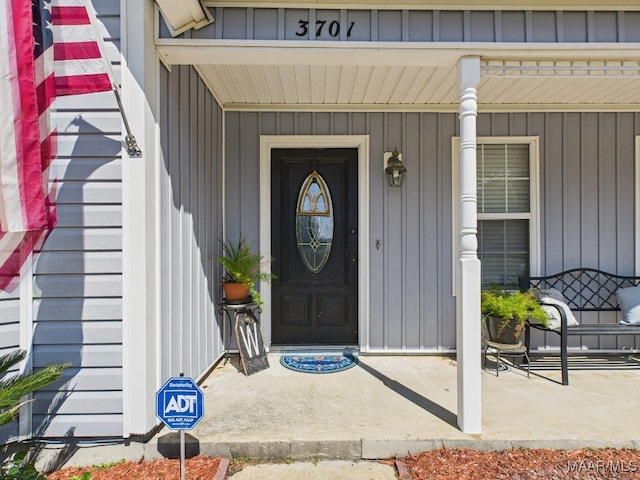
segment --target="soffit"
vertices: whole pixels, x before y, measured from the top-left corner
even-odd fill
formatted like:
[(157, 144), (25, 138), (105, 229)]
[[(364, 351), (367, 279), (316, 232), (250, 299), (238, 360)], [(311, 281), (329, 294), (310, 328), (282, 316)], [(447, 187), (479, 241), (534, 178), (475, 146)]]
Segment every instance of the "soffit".
[[(566, 50), (562, 52), (549, 49), (497, 53), (495, 49), (484, 52), (467, 48), (432, 49), (384, 47), (353, 49), (287, 47), (259, 44), (235, 46), (207, 45), (173, 47), (168, 45), (157, 45), (160, 56), (167, 65), (178, 64), (193, 64), (220, 105), (227, 110), (426, 110), (452, 111), (458, 109), (457, 63), (464, 55), (478, 55), (481, 59), (481, 78), (478, 88), (478, 107), (483, 110), (640, 110), (640, 49), (631, 57), (628, 50)], [(561, 55), (565, 60), (552, 59)], [(567, 57), (573, 51), (574, 58)]]
[[(295, 65), (198, 65), (198, 71), (224, 109), (299, 109), (322, 110), (337, 109), (366, 110), (457, 110), (458, 96), (455, 66), (427, 67), (403, 66)], [(590, 75), (578, 70), (575, 74), (562, 76), (541, 75), (505, 73), (499, 75), (484, 73), (478, 87), (478, 103), (485, 109), (517, 108), (538, 109), (640, 109), (640, 76), (620, 73), (607, 75)]]
[(445, 105), (456, 103), (456, 67), (420, 67), (325, 65), (261, 65), (239, 66), (200, 65), (198, 70), (219, 99), (227, 108), (259, 105), (263, 107), (274, 105), (320, 107), (336, 106), (369, 108), (387, 106), (405, 106), (435, 104)]

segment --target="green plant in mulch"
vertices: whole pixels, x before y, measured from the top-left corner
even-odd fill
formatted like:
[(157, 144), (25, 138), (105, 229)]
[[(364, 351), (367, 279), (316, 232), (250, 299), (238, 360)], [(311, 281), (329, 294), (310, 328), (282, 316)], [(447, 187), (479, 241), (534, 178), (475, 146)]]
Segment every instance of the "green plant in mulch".
[[(48, 366), (41, 370), (31, 373), (24, 373), (11, 375), (7, 373), (26, 358), (27, 352), (23, 350), (16, 350), (0, 357), (0, 426), (7, 424), (16, 419), (21, 407), (31, 400), (22, 401), (23, 397), (54, 382), (59, 379), (62, 373), (70, 364), (58, 364)], [(0, 480), (39, 480), (45, 478), (36, 469), (27, 449), (14, 454), (0, 465)]]

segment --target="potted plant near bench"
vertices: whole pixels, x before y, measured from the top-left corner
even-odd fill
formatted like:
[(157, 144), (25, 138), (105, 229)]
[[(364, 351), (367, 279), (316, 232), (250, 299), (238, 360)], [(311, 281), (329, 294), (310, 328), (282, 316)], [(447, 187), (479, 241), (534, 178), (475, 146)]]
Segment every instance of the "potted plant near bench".
[(238, 240), (234, 242), (229, 241), (225, 242), (220, 241), (222, 251), (217, 261), (223, 268), (222, 288), (226, 302), (241, 303), (253, 302), (261, 308), (262, 304), (260, 293), (256, 288), (256, 284), (261, 281), (269, 281), (274, 277), (271, 273), (262, 269), (270, 263), (270, 261), (252, 250), (244, 237), (240, 236)]
[(519, 292), (521, 291), (511, 292), (495, 288), (481, 293), (481, 309), (487, 332), (490, 341), (502, 344), (513, 345), (522, 344), (524, 334), (527, 321), (534, 320), (547, 326), (547, 314), (541, 307), (533, 291)]

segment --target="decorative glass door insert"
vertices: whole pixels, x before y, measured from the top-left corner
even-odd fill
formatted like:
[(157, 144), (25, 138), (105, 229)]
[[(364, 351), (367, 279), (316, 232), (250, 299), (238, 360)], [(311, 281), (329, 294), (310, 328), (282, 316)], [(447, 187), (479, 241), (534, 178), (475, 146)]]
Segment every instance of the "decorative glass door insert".
[(313, 273), (317, 273), (321, 271), (328, 261), (333, 241), (334, 220), (331, 196), (326, 183), (315, 169), (304, 181), (299, 193), (296, 214), (296, 239), (299, 252), (306, 268)]

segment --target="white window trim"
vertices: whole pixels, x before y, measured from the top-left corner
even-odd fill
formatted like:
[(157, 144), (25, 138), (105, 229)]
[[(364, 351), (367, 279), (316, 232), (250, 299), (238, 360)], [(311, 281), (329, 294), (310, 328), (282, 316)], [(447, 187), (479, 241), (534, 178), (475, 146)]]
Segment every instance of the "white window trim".
[[(539, 136), (493, 136), (491, 137), (477, 137), (477, 144), (528, 144), (530, 156), (530, 214), (501, 214), (497, 215), (487, 214), (478, 215), (478, 219), (484, 220), (494, 218), (530, 219), (530, 273), (533, 277), (539, 273), (540, 265), (540, 180)], [(452, 252), (452, 295), (457, 296), (457, 282), (460, 275), (459, 248), (459, 189), (460, 137), (452, 137)], [(640, 139), (636, 143), (640, 147)]]

